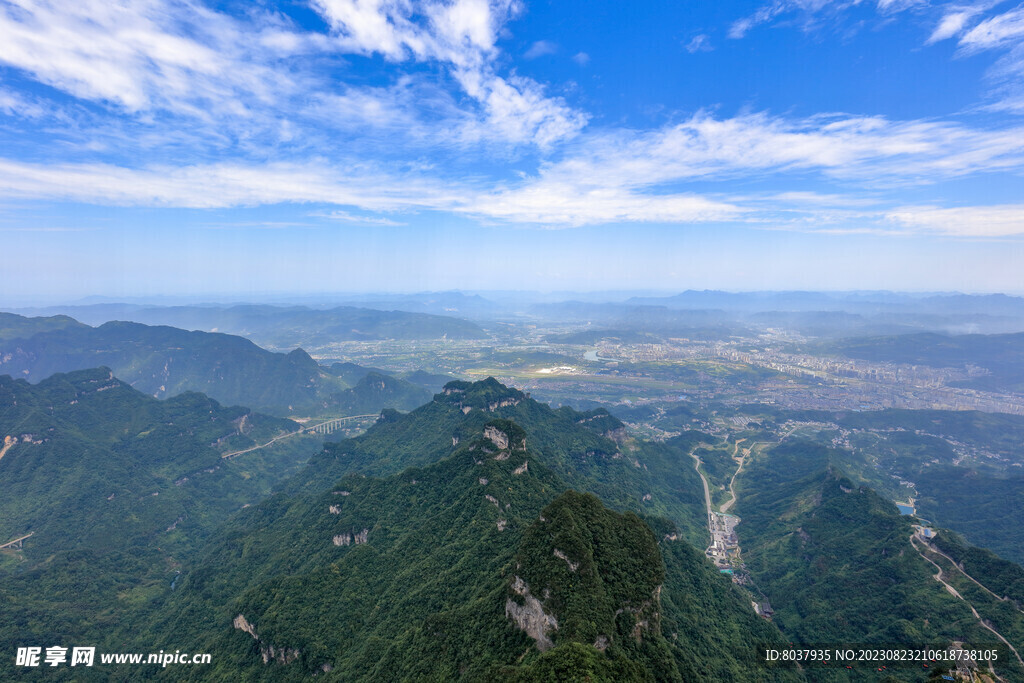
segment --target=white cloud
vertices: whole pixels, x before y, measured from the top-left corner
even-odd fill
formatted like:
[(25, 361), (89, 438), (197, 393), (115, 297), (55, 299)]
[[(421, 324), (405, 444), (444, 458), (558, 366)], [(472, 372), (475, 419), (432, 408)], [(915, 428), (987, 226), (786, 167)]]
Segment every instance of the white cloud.
[[(512, 144), (534, 144), (545, 148), (557, 141), (574, 136), (587, 123), (586, 115), (571, 108), (562, 99), (545, 97), (541, 84), (527, 78), (513, 75), (508, 78), (497, 75), (493, 62), (497, 52), (495, 44), (498, 29), (522, 8), (515, 0), (454, 0), (450, 2), (393, 0), (316, 0), (316, 5), (335, 31), (340, 48), (363, 53), (379, 53), (394, 61), (413, 59), (420, 61), (435, 60), (449, 65), (456, 80), (481, 109), (481, 117), (460, 128), (463, 139), (493, 139), (499, 135)], [(526, 54), (529, 58), (551, 53), (557, 47), (545, 41), (537, 41)]]
[(650, 132), (621, 132), (587, 136), (564, 161), (542, 167), (540, 177), (561, 180), (581, 177), (605, 186), (650, 185), (702, 178), (718, 180), (762, 173), (766, 170), (785, 171), (815, 170), (830, 176), (869, 183), (918, 182), (961, 175), (978, 171), (1021, 166), (1024, 161), (1024, 128), (989, 131), (972, 130), (954, 124), (919, 121), (895, 122), (879, 117), (818, 117), (802, 120), (788, 120), (760, 114), (745, 115), (729, 119), (718, 119), (701, 114), (681, 123)]
[(314, 217), (324, 218), (336, 222), (355, 225), (382, 226), (394, 227), (406, 225), (406, 223), (395, 221), (391, 219), (375, 216), (365, 216), (352, 214), (345, 211), (337, 210), (324, 213), (309, 214)]
[[(332, 28), (330, 35), (299, 31), (281, 16), (251, 11), (244, 21), (196, 4), (159, 0), (83, 0), (71, 4), (52, 0), (17, 0), (0, 4), (0, 63), (14, 66), (39, 81), (82, 99), (111, 105), (129, 117), (104, 122), (109, 130), (94, 130), (94, 137), (116, 137), (138, 148), (143, 140), (206, 139), (194, 149), (230, 147), (263, 155), (284, 145), (294, 149), (327, 139), (326, 131), (347, 132), (369, 129), (400, 135), (405, 143), (433, 139), (448, 144), (547, 145), (578, 133), (588, 118), (559, 98), (547, 97), (541, 84), (519, 75), (497, 75), (497, 31), (521, 8), (516, 0), (317, 0), (314, 5)], [(457, 100), (443, 90), (453, 82), (445, 76), (412, 70), (413, 87), (401, 68), (391, 85), (373, 88), (328, 81), (304, 55), (328, 57), (344, 52), (379, 54), (392, 61), (435, 61), (446, 67), (459, 85), (471, 84), (470, 99)], [(0, 111), (25, 118), (40, 113), (25, 101), (2, 97)], [(185, 124), (175, 116), (194, 119)]]
[(314, 5), (330, 24), (342, 49), (365, 54), (379, 53), (396, 62), (411, 58), (418, 60), (437, 60), (465, 68), (479, 66), (494, 49), (498, 28), (519, 11), (520, 5), (513, 0), (454, 0), (447, 2), (424, 0), (314, 0)]
[(573, 55), (572, 59), (577, 65), (582, 66), (586, 66), (591, 60), (590, 56), (585, 52), (578, 52), (577, 54)]
[[(114, 3), (103, 0), (80, 0), (71, 4), (47, 0), (20, 0), (13, 4), (0, 4), (0, 61), (28, 73), (41, 82), (83, 99), (113, 103), (132, 113), (162, 108), (199, 115), (215, 112), (245, 113), (246, 102), (269, 101), (275, 91), (293, 87), (287, 73), (260, 63), (237, 22), (227, 16), (195, 5), (168, 4), (160, 0), (129, 0)], [(302, 37), (292, 35), (291, 42), (302, 42)], [(279, 43), (285, 32), (277, 31)]]
[(888, 213), (887, 220), (912, 229), (952, 236), (967, 237), (1002, 237), (1024, 235), (1024, 204), (999, 205), (946, 208), (929, 206), (903, 207)]
[(661, 195), (646, 194), (624, 187), (595, 186), (585, 182), (566, 182), (542, 180), (516, 189), (477, 196), (458, 211), (482, 217), (515, 223), (538, 224), (554, 227), (572, 227), (613, 222), (648, 222), (697, 223), (733, 220), (745, 213), (743, 209), (732, 204), (689, 193)]
[(961, 37), (959, 42), (960, 46), (969, 51), (988, 49), (1001, 46), (1024, 37), (1024, 7), (1020, 7), (981, 22)]
[[(621, 221), (701, 222), (738, 221), (761, 223), (771, 220), (835, 224), (870, 214), (879, 221), (878, 200), (856, 195), (857, 186), (879, 194), (901, 184), (929, 182), (971, 173), (1024, 167), (1024, 129), (977, 131), (954, 124), (839, 116), (792, 120), (755, 114), (722, 120), (703, 115), (652, 132), (618, 131), (586, 135), (564, 150), (563, 158), (513, 182), (496, 183), (481, 177), (472, 180), (430, 167), (406, 166), (404, 170), (342, 159), (271, 163), (243, 162), (128, 168), (107, 164), (65, 164), (54, 166), (0, 160), (0, 193), (13, 197), (36, 197), (124, 205), (208, 208), (284, 203), (321, 203), (375, 212), (427, 209), (450, 211), (503, 222), (566, 227)], [(492, 90), (477, 95), (491, 107), (490, 128), (502, 128), (500, 138), (562, 139), (566, 131), (545, 131), (553, 120), (551, 112), (525, 113), (550, 100), (529, 101), (515, 88), (494, 88), (495, 79), (465, 86)], [(695, 194), (689, 182), (720, 183), (739, 178), (761, 178), (766, 172), (844, 181), (846, 196), (794, 190), (769, 196), (731, 196), (726, 192)], [(912, 224), (905, 211), (898, 216), (901, 226)], [(915, 212), (919, 223), (933, 214)], [(345, 211), (335, 217), (345, 222), (352, 215)], [(364, 223), (380, 221), (356, 217)]]
[(524, 54), (524, 57), (531, 60), (543, 56), (556, 54), (558, 50), (558, 45), (550, 41), (542, 40), (534, 42)]
[(485, 117), (478, 122), (463, 129), (463, 135), (470, 139), (477, 136), (486, 139), (495, 135), (514, 143), (534, 143), (543, 148), (575, 136), (587, 122), (586, 115), (569, 107), (562, 99), (545, 97), (541, 86), (530, 79), (514, 76), (506, 80), (485, 70), (459, 70), (454, 73), (466, 93), (481, 103)]
[(877, 6), (880, 11), (887, 12), (896, 12), (919, 6), (927, 5), (928, 0), (877, 0)]
[[(796, 14), (802, 29), (808, 31), (817, 28), (821, 25), (821, 17), (837, 16), (854, 7), (863, 4), (865, 0), (773, 0), (750, 15), (734, 21), (730, 27), (728, 37), (734, 39), (743, 38), (754, 27), (771, 21), (783, 15)], [(928, 4), (928, 0), (876, 0), (875, 5), (878, 11), (884, 15), (892, 14)]]
[(692, 39), (686, 46), (686, 50), (690, 53), (713, 51), (709, 36), (705, 34), (699, 34)]
[(41, 197), (110, 205), (200, 208), (219, 208), (284, 203), (323, 203), (358, 207), (369, 211), (386, 211), (425, 207), (450, 208), (458, 204), (460, 193), (435, 179), (392, 173), (351, 163), (342, 168), (318, 160), (304, 164), (274, 163), (267, 164), (221, 163), (180, 167), (158, 166), (136, 169), (104, 164), (78, 164), (46, 165), (0, 160), (0, 192), (9, 196)]
[(47, 113), (45, 108), (41, 104), (36, 101), (31, 101), (22, 96), (18, 93), (7, 89), (0, 89), (0, 112), (12, 116), (34, 119), (43, 117)]
[(958, 34), (963, 30), (967, 23), (977, 12), (970, 10), (959, 10), (945, 14), (927, 41), (929, 44), (941, 41), (952, 37)]

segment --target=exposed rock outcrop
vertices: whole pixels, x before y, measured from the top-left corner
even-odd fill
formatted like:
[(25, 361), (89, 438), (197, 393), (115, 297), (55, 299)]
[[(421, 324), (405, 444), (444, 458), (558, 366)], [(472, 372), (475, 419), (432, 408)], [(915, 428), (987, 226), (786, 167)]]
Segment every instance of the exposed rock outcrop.
[(553, 551), (553, 555), (566, 562), (570, 571), (575, 572), (579, 569), (579, 562), (572, 562), (564, 552), (556, 548)]
[(235, 617), (233, 624), (234, 628), (238, 629), (250, 634), (253, 638), (258, 640), (259, 638), (254, 626), (241, 614), (240, 614)]
[(265, 643), (261, 640), (256, 631), (254, 625), (249, 622), (242, 614), (238, 614), (233, 621), (233, 628), (246, 632), (258, 642), (261, 655), (264, 664), (268, 664), (274, 662), (281, 664), (289, 664), (299, 659), (301, 655), (300, 650), (293, 648), (279, 648), (272, 644)]
[(362, 531), (349, 533), (348, 532), (333, 536), (333, 543), (337, 546), (348, 546), (353, 544), (358, 545), (366, 543), (368, 539), (368, 531), (370, 530), (364, 528)]
[(498, 401), (492, 402), (488, 404), (488, 411), (493, 412), (502, 407), (513, 406), (518, 405), (520, 401), (518, 399), (510, 398), (506, 398)]
[(513, 591), (524, 599), (524, 604), (519, 603), (511, 597), (507, 598), (505, 610), (506, 617), (512, 620), (519, 628), (536, 641), (539, 650), (543, 651), (552, 648), (554, 644), (548, 633), (558, 629), (557, 619), (552, 615), (545, 613), (542, 605), (539, 600), (530, 593), (529, 587), (520, 577), (515, 576), (511, 587)]
[(507, 450), (509, 446), (509, 440), (507, 435), (496, 427), (488, 425), (484, 430), (484, 437), (488, 439), (500, 450)]

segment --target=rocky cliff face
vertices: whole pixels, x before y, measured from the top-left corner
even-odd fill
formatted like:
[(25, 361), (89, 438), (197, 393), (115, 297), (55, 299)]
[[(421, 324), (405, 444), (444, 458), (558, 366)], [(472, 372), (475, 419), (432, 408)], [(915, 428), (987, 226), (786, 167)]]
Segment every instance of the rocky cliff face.
[(648, 637), (660, 635), (660, 599), (664, 568), (655, 538), (647, 525), (631, 513), (620, 514), (607, 509), (593, 496), (569, 491), (548, 505), (526, 532), (517, 554), (516, 574), (510, 583), (505, 612), (507, 617), (537, 642), (539, 650), (570, 641), (588, 644), (602, 651), (618, 642), (628, 639), (639, 642)]
[(281, 664), (289, 664), (296, 661), (300, 658), (301, 654), (300, 650), (293, 648), (281, 648), (271, 644), (263, 642), (260, 638), (254, 626), (246, 619), (244, 615), (238, 614), (233, 621), (234, 628), (246, 632), (258, 642), (262, 660), (265, 665), (274, 662)]
[(539, 650), (544, 651), (551, 648), (554, 644), (548, 633), (558, 630), (558, 621), (553, 615), (546, 613), (541, 602), (531, 594), (529, 587), (520, 577), (515, 576), (510, 589), (522, 599), (522, 604), (510, 596), (506, 599), (505, 612), (506, 616), (528, 635), (535, 640)]

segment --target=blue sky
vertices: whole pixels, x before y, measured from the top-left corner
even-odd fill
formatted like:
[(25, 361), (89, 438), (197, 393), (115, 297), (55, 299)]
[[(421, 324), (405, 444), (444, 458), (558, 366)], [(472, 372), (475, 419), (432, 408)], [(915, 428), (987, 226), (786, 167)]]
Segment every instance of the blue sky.
[(273, 292), (465, 289), (868, 289), (1024, 292), (1024, 4), (930, 0), (777, 0), (737, 3), (475, 0), (314, 0), (226, 2), (0, 0), (0, 305), (98, 295), (212, 294), (245, 298)]

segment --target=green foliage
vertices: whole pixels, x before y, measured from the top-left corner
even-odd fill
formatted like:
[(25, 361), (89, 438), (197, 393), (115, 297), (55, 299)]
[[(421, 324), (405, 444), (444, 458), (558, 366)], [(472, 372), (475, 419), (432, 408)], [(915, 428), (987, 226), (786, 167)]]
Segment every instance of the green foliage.
[(568, 642), (542, 654), (533, 665), (523, 667), (517, 671), (503, 671), (510, 681), (545, 683), (611, 683), (655, 680), (651, 673), (625, 656), (607, 657), (594, 648), (578, 642)]
[(272, 486), (294, 471), (319, 443), (307, 436), (227, 461), (220, 456), (228, 446), (250, 446), (298, 428), (294, 422), (255, 414), (243, 408), (226, 408), (200, 394), (187, 393), (163, 402), (143, 395), (113, 377), (107, 368), (55, 375), (36, 385), (0, 376), (0, 435), (18, 438), (0, 461), (4, 495), (0, 497), (0, 543), (31, 533), (22, 550), (3, 552), (10, 560), (0, 565), (0, 646), (5, 649), (30, 637), (56, 643), (73, 636), (105, 643), (115, 625), (129, 626), (170, 591), (170, 585), (194, 549), (230, 514), (268, 494)]
[(1016, 609), (1024, 609), (1024, 567), (1001, 558), (990, 550), (968, 544), (960, 537), (952, 532), (942, 530), (932, 540), (932, 544), (954, 560), (966, 573), (976, 577), (982, 577), (985, 586), (999, 596), (1008, 598), (1016, 604)]
[(955, 639), (989, 643), (991, 639), (963, 602), (950, 595), (932, 577), (934, 569), (920, 557), (908, 541), (912, 532), (909, 519), (899, 514), (894, 506), (867, 488), (855, 486), (833, 462), (843, 454), (809, 442), (786, 442), (751, 463), (743, 478), (737, 512), (742, 519), (737, 531), (747, 565), (759, 589), (770, 599), (778, 626), (792, 640), (805, 643), (840, 642), (914, 643), (945, 642)]
[(406, 381), (372, 371), (367, 373), (357, 380), (355, 386), (350, 389), (331, 395), (328, 404), (331, 410), (343, 415), (369, 414), (379, 411), (384, 407), (405, 410), (411, 410), (430, 400), (431, 394), (427, 390)]
[(525, 430), (528, 448), (540, 448), (547, 465), (571, 487), (594, 493), (612, 508), (668, 517), (692, 540), (702, 538), (705, 521), (702, 488), (687, 450), (676, 445), (641, 442), (625, 444), (624, 424), (602, 408), (582, 413), (566, 407), (555, 410), (489, 378), (475, 383), (454, 380), (430, 402), (402, 417), (390, 412), (361, 437), (325, 446), (324, 452), (311, 460), (311, 468), (290, 483), (291, 491), (353, 472), (379, 476), (397, 473), (408, 467), (421, 467), (453, 453), (463, 441), (481, 433), (486, 423), (495, 418), (511, 419)]
[(607, 510), (595, 496), (569, 491), (557, 498), (543, 510), (539, 520), (527, 529), (517, 555), (517, 573), (537, 596), (541, 596), (545, 610), (558, 618), (557, 643), (571, 640), (591, 644), (602, 635), (613, 645), (645, 630), (658, 631), (657, 601), (664, 578), (664, 570), (655, 538), (647, 525), (631, 512), (621, 515)]
[[(593, 495), (571, 492), (561, 471), (582, 481), (593, 456), (573, 457), (573, 446), (614, 448), (615, 443), (593, 431), (616, 425), (605, 412), (551, 411), (492, 381), (449, 385), (449, 393), (407, 415), (392, 414), (360, 438), (329, 446), (296, 483), (259, 505), (244, 510), (222, 527), (161, 609), (152, 611), (143, 633), (150, 645), (212, 651), (213, 669), (189, 672), (198, 679), (299, 680), (315, 673), (321, 680), (681, 680), (680, 671), (751, 672), (747, 649), (734, 651), (739, 633), (752, 626), (758, 638), (779, 640), (780, 635), (746, 608), (743, 598), (683, 541), (674, 541), (670, 574), (649, 526), (634, 514), (611, 512)], [(516, 575), (531, 583), (559, 615), (558, 646), (544, 653), (505, 614)], [(645, 471), (622, 458), (608, 458), (605, 482), (629, 483), (628, 475)], [(229, 625), (242, 614), (259, 639)], [(673, 644), (663, 634), (662, 618), (673, 620)], [(680, 631), (694, 633), (698, 646), (678, 642)], [(483, 434), (489, 428), (500, 430), (510, 445), (502, 451), (500, 436)], [(593, 647), (598, 635), (609, 636), (606, 650)], [(393, 471), (385, 479), (365, 475), (374, 469)], [(657, 528), (674, 533), (673, 523), (659, 519)], [(347, 465), (349, 474), (327, 485)], [(512, 397), (520, 402), (489, 409)], [(578, 567), (553, 554), (557, 548)], [(290, 652), (287, 665), (275, 660)], [(673, 598), (662, 608), (661, 595)], [(376, 464), (375, 455), (392, 459)]]

